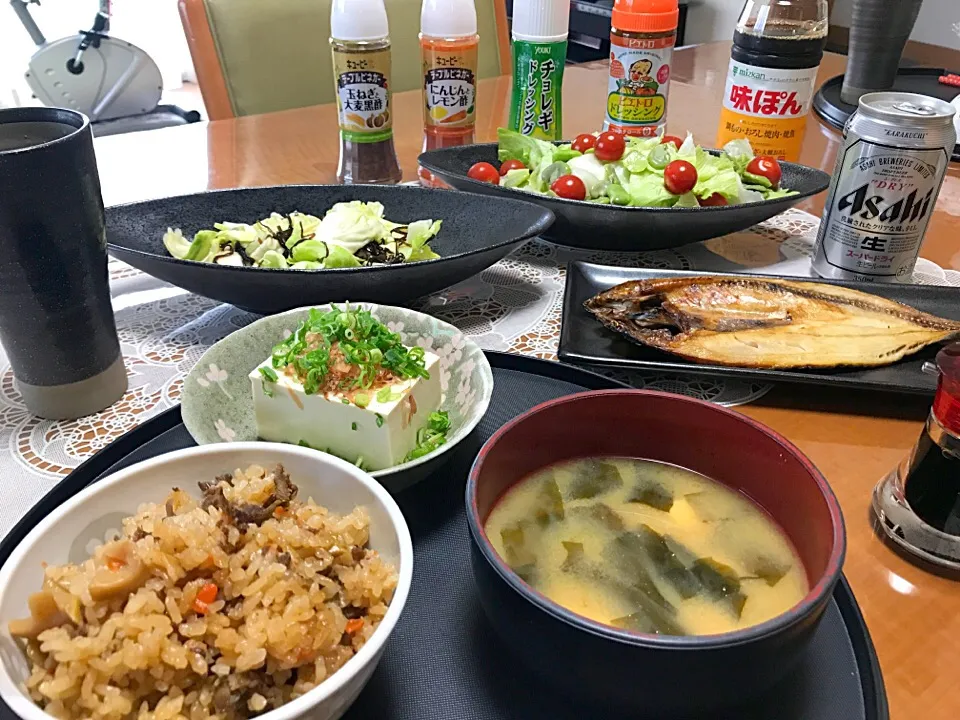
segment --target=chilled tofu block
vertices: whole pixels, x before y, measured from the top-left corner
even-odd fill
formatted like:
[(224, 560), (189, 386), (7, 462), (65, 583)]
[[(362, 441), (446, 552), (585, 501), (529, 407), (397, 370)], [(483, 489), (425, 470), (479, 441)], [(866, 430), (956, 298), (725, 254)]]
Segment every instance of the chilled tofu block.
[(439, 409), (441, 398), (439, 357), (427, 351), (423, 360), (430, 379), (416, 378), (389, 385), (389, 398), (377, 399), (380, 386), (364, 392), (370, 402), (362, 408), (341, 394), (307, 395), (299, 381), (283, 373), (279, 373), (277, 382), (267, 381), (260, 372), (259, 367), (271, 367), (269, 359), (250, 373), (258, 434), (262, 440), (308, 445), (354, 462), (359, 459), (362, 466), (370, 470), (385, 469), (401, 463), (406, 455), (417, 445), (417, 431), (426, 425), (430, 413)]

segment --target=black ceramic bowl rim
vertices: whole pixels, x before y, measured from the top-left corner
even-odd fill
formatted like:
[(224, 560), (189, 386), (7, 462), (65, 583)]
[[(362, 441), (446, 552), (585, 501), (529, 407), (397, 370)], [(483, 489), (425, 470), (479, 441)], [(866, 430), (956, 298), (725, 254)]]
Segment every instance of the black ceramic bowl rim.
[[(289, 268), (264, 268), (252, 266), (242, 267), (184, 260), (165, 254), (143, 251), (108, 241), (108, 248), (144, 257), (154, 258), (181, 265), (215, 267), (226, 272), (243, 273), (283, 273), (294, 272), (308, 274), (339, 273), (350, 274), (387, 272), (397, 268), (409, 267), (451, 259), (465, 257), (528, 240), (541, 234), (550, 228), (555, 219), (553, 212), (533, 202), (510, 198), (493, 198), (495, 202), (529, 206), (540, 214), (540, 219), (523, 235), (455, 254), (442, 256), (436, 259), (402, 263), (395, 265), (379, 265), (345, 268), (327, 268), (311, 270), (293, 270)], [(341, 185), (321, 184), (295, 184), (291, 185), (275, 185), (234, 188), (223, 188), (176, 196), (120, 204), (106, 207), (106, 224), (109, 238), (111, 212), (131, 208), (160, 200), (169, 201), (183, 200), (203, 195), (212, 195), (242, 191), (325, 188), (345, 188)], [(391, 192), (397, 191), (411, 194), (445, 192), (444, 190), (415, 186), (387, 185)], [(211, 220), (211, 225), (221, 221)]]
[[(815, 188), (792, 195), (755, 202), (724, 206), (668, 207), (623, 206), (568, 199), (540, 194), (483, 182), (471, 178), (465, 174), (455, 173), (431, 163), (431, 153), (440, 151), (423, 152), (418, 158), (419, 165), (432, 173), (442, 176), (456, 175), (457, 179), (473, 186), (486, 188), (495, 187), (517, 199), (532, 196), (539, 199), (571, 206), (585, 206), (610, 211), (628, 212), (641, 214), (646, 213), (680, 214), (693, 212), (706, 213), (718, 213), (744, 207), (744, 205), (756, 206), (787, 201), (795, 202), (822, 192), (829, 186), (830, 175), (819, 169), (780, 160), (780, 164), (792, 168), (800, 168), (819, 176), (820, 180)], [(480, 148), (496, 147), (498, 143), (482, 143), (473, 146)], [(715, 157), (721, 153), (719, 149), (704, 149)], [(557, 141), (556, 145), (565, 144), (565, 141)]]
[[(839, 503), (828, 483), (813, 463), (794, 445), (780, 434), (749, 417), (706, 401), (660, 391), (615, 389), (582, 392), (565, 396), (539, 404), (505, 424), (490, 437), (480, 450), (471, 467), (466, 486), (465, 500), (468, 526), (472, 539), (488, 563), (506, 584), (538, 609), (577, 629), (605, 639), (636, 646), (680, 650), (700, 650), (726, 648), (750, 643), (771, 635), (777, 634), (802, 621), (827, 599), (840, 577), (846, 549), (845, 525)], [(599, 623), (566, 609), (524, 583), (505, 563), (492, 546), (480, 521), (476, 500), (477, 481), (480, 467), (486, 456), (508, 431), (536, 415), (561, 404), (574, 403), (603, 395), (619, 395), (633, 398), (658, 397), (676, 402), (706, 406), (711, 410), (742, 422), (776, 442), (788, 453), (798, 459), (816, 483), (827, 504), (833, 529), (832, 550), (824, 573), (801, 601), (790, 609), (762, 623), (728, 633), (694, 636), (672, 636), (635, 633)]]
[(6, 155), (10, 156), (34, 152), (43, 151), (49, 148), (69, 141), (89, 127), (91, 121), (84, 113), (67, 108), (30, 106), (28, 107), (0, 108), (0, 125), (5, 125), (10, 123), (31, 122), (50, 123), (64, 125), (74, 128), (71, 132), (63, 136), (25, 147), (6, 150), (0, 150), (0, 156)]

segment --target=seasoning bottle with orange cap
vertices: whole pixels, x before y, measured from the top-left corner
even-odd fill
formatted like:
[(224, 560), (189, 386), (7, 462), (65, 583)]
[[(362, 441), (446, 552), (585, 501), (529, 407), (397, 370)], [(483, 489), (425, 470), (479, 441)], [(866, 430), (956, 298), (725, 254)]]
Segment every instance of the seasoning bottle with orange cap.
[(672, 54), (675, 43), (679, 12), (677, 0), (616, 0), (612, 14), (610, 71), (604, 128), (630, 135), (651, 137), (659, 134), (666, 123), (666, 110)]

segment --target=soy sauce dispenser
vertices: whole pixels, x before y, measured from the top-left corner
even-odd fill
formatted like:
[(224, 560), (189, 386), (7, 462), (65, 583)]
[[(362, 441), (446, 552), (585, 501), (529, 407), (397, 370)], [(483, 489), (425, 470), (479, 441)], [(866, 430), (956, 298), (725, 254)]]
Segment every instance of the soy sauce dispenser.
[(960, 341), (940, 350), (935, 361), (939, 376), (937, 392), (925, 426), (912, 452), (874, 490), (873, 505), (880, 527), (894, 542), (928, 561), (960, 571)]

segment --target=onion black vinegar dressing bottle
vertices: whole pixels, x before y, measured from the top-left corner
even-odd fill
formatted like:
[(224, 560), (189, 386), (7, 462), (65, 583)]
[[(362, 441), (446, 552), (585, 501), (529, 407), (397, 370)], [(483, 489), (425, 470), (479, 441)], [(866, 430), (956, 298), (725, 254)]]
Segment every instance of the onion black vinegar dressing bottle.
[(718, 148), (735, 139), (748, 138), (757, 155), (769, 155), (792, 162), (799, 158), (807, 115), (813, 98), (816, 78), (828, 29), (828, 9), (826, 0), (747, 0), (736, 27), (725, 89), (717, 142)]
[(340, 131), (340, 154), (337, 180), (346, 184), (371, 183), (395, 183), (401, 180), (402, 174), (396, 154), (393, 140), (390, 78), (391, 68), (390, 44), (387, 17), (383, 0), (334, 0), (331, 10), (331, 43)]
[(937, 357), (939, 380), (936, 396), (926, 423), (911, 454), (876, 487), (872, 504), (883, 529), (895, 541), (928, 560), (960, 570), (960, 343), (955, 343), (940, 351)]

